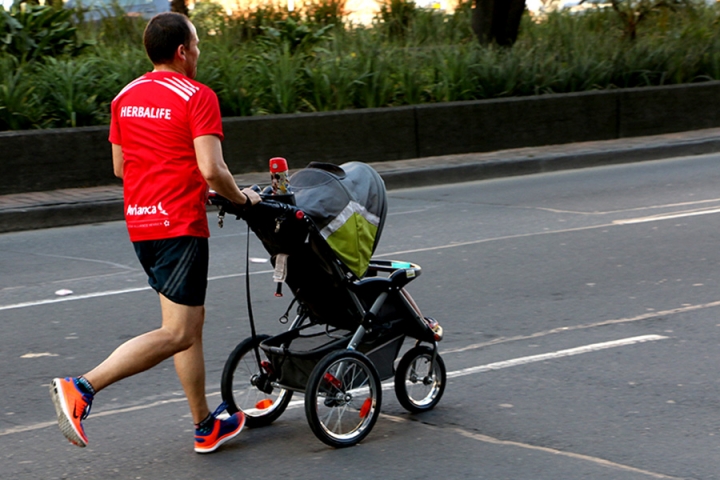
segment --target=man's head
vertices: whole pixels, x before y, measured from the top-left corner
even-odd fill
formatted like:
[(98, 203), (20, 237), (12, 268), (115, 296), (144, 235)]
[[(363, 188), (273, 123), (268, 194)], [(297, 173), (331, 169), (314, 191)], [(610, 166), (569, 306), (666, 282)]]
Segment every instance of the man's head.
[(154, 66), (170, 66), (191, 78), (195, 77), (197, 66), (197, 61), (199, 54), (197, 33), (195, 28), (186, 16), (177, 13), (168, 12), (155, 15), (149, 22), (145, 29), (144, 36), (144, 43), (147, 54)]

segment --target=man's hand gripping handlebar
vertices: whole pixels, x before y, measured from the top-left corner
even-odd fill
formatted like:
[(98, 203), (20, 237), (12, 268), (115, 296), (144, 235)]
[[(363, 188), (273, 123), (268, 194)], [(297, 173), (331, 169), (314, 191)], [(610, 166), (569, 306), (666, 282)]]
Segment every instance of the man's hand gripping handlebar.
[[(243, 189), (241, 191), (246, 198), (246, 202), (244, 204), (240, 204), (233, 202), (227, 198), (212, 190), (209, 192), (207, 204), (219, 207), (218, 220), (219, 227), (223, 228), (225, 214), (228, 213), (235, 215), (238, 219), (242, 218), (243, 212), (262, 200), (257, 192), (251, 189)], [(256, 201), (253, 203), (251, 196), (243, 190), (250, 190)]]
[[(211, 190), (208, 196), (208, 204), (218, 206), (220, 210), (218, 214), (218, 224), (222, 228), (224, 221), (224, 217), (226, 213), (234, 215), (239, 219), (247, 219), (248, 212), (251, 208), (254, 214), (276, 218), (284, 217), (289, 213), (299, 220), (304, 218), (304, 213), (295, 206), (273, 199), (274, 195), (263, 195), (258, 192), (259, 187), (253, 187), (252, 189), (243, 189), (243, 192), (251, 190), (251, 195), (248, 195), (250, 202), (245, 204), (237, 204)], [(251, 201), (255, 197), (258, 201)]]

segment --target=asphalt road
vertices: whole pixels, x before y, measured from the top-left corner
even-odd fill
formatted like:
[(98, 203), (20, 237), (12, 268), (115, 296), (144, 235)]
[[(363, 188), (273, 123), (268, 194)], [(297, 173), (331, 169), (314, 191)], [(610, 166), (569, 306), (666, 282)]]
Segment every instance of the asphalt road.
[[(81, 450), (66, 442), (56, 426), (46, 387), (51, 377), (82, 374), (108, 355), (120, 342), (159, 325), (158, 303), (138, 265), (121, 222), (0, 235), (0, 397), (0, 477), (9, 479), (62, 478), (143, 479), (253, 478), (578, 479), (720, 478), (719, 285), (720, 204), (718, 154), (686, 158), (390, 192), (390, 211), (377, 255), (421, 264), (424, 274), (409, 286), (424, 313), (439, 319), (447, 334), (440, 348), (450, 376), (445, 396), (434, 411), (416, 416), (405, 413), (390, 390), (384, 391), (383, 414), (367, 439), (353, 448), (332, 450), (316, 439), (307, 425), (301, 405), (290, 409), (271, 427), (246, 431), (216, 454), (201, 457), (192, 452), (192, 424), (170, 361), (107, 389), (98, 396), (86, 426), (91, 445)], [(235, 344), (249, 334), (243, 283), (246, 230), (241, 222), (227, 221), (222, 231), (212, 222), (210, 283), (205, 341), (210, 401), (219, 404), (219, 381), (224, 361)], [(254, 311), (263, 334), (283, 331), (277, 320), (289, 301), (276, 299), (267, 262), (251, 264)], [(266, 258), (257, 240), (251, 237), (251, 257)]]

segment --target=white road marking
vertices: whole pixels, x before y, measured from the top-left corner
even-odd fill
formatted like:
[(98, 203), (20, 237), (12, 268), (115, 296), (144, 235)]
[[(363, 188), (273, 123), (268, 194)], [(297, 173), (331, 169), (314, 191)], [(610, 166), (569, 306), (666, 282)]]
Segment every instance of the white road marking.
[(563, 233), (567, 233), (581, 231), (612, 227), (617, 225), (611, 224), (596, 225), (558, 230), (551, 230), (540, 232), (534, 232), (481, 239), (462, 242), (452, 242), (448, 244), (414, 249), (376, 254), (372, 257), (386, 257), (405, 254), (432, 251), (488, 243), (497, 241), (508, 240)]
[(557, 328), (528, 335), (509, 337), (501, 337), (485, 342), (470, 345), (458, 348), (445, 350), (439, 353), (443, 354), (456, 353), (485, 347), (498, 344), (532, 339), (554, 334), (563, 333), (576, 330), (595, 328), (604, 326), (635, 322), (654, 318), (658, 318), (683, 313), (710, 308), (720, 307), (720, 301), (717, 301), (704, 304), (692, 305), (679, 308), (643, 314), (633, 317), (614, 319), (588, 324), (584, 324)]
[(637, 211), (661, 209), (686, 206), (720, 202), (720, 198), (716, 198), (714, 199), (710, 199), (669, 204), (654, 205), (624, 209), (604, 211), (583, 211), (571, 210), (557, 209), (546, 207), (522, 206), (520, 208), (533, 209), (555, 213), (560, 213), (593, 216), (607, 215)]
[(0, 311), (24, 308), (56, 303), (102, 297), (142, 291), (150, 289), (149, 285), (148, 287), (142, 287), (126, 289), (97, 292), (85, 294), (34, 301), (20, 303), (0, 306)]
[[(176, 403), (184, 403), (188, 401), (185, 397), (181, 397), (153, 402), (148, 404), (132, 406), (111, 410), (96, 412), (91, 413), (93, 417), (111, 416), (140, 410), (144, 410), (164, 405)], [(19, 426), (0, 431), (0, 436), (5, 436), (13, 434), (22, 433), (41, 429), (57, 425), (57, 421), (53, 421), (43, 422), (31, 425)], [(213, 392), (206, 395), (208, 397), (220, 396), (220, 392)]]
[(48, 352), (36, 353), (31, 352), (21, 355), (20, 358), (27, 359), (46, 357), (56, 357), (60, 355)]
[[(452, 242), (448, 244), (414, 249), (376, 254), (378, 258), (422, 252), (433, 251), (480, 244), (492, 242), (537, 236), (567, 233), (597, 229), (630, 224), (671, 219), (682, 217), (712, 213), (720, 213), (720, 209), (696, 211), (626, 220), (616, 220), (609, 224), (605, 224), (557, 230), (551, 230), (540, 232), (534, 232), (460, 242)], [(151, 287), (143, 287), (100, 292), (96, 292), (59, 298), (40, 300), (0, 306), (0, 311), (38, 306), (66, 301), (73, 301), (149, 290)], [(244, 272), (208, 278), (214, 280), (243, 276)], [(268, 271), (252, 272), (254, 274), (268, 273)], [(78, 259), (96, 262), (102, 262), (96, 260)], [(131, 267), (118, 265), (118, 267), (127, 268)], [(66, 259), (75, 257), (62, 257)]]
[[(451, 378), (507, 368), (555, 358), (559, 358), (593, 352), (605, 349), (664, 339), (669, 338), (659, 335), (646, 335), (595, 344), (528, 357), (521, 357), (516, 359), (493, 363), (486, 365), (472, 367), (446, 373), (447, 377)], [(93, 417), (110, 416), (136, 411), (149, 409), (159, 406), (187, 401), (184, 397), (157, 401), (152, 403), (121, 408), (112, 410), (93, 412)], [(57, 424), (56, 420), (29, 425), (0, 430), (0, 437), (15, 434), (46, 428)], [(294, 400), (288, 405), (288, 409), (298, 408), (304, 405), (304, 400)], [(394, 383), (390, 381), (382, 384), (383, 391), (394, 388)], [(220, 391), (207, 394), (208, 397), (220, 395)]]
[[(141, 287), (106, 291), (75, 295), (20, 303), (0, 306), (0, 311), (24, 308), (63, 302), (81, 300), (100, 297), (118, 295), (142, 291), (151, 290), (151, 287), (147, 286)], [(232, 274), (209, 277), (207, 281), (245, 276), (245, 273), (240, 273), (236, 274)], [(262, 270), (264, 271), (251, 272), (250, 275), (254, 275), (272, 273), (274, 270)]]
[[(605, 342), (542, 354), (524, 357), (478, 366), (468, 368), (455, 371), (447, 372), (447, 378), (452, 378), (502, 369), (537, 362), (594, 352), (611, 348), (636, 344), (652, 341), (667, 339), (668, 337), (657, 335), (645, 335), (635, 337)], [(295, 400), (290, 402), (288, 408), (296, 408), (304, 405), (304, 400)], [(389, 381), (382, 384), (382, 390), (389, 390), (394, 388), (394, 381)]]
[(413, 210), (401, 211), (402, 210), (387, 213), (388, 216), (401, 215), (405, 215), (415, 213), (425, 213), (429, 210), (436, 208), (438, 208), (434, 206), (431, 206), (427, 207)]
[(643, 223), (673, 219), (702, 215), (720, 213), (720, 208), (715, 208), (711, 209), (708, 209), (685, 212), (679, 212), (638, 218), (612, 221), (614, 225), (626, 225)]
[(497, 370), (506, 368), (570, 356), (593, 352), (616, 347), (666, 339), (669, 337), (657, 335), (645, 335), (640, 336), (588, 345), (549, 353), (530, 356), (473, 367), (447, 373), (447, 378), (453, 378), (473, 374)]

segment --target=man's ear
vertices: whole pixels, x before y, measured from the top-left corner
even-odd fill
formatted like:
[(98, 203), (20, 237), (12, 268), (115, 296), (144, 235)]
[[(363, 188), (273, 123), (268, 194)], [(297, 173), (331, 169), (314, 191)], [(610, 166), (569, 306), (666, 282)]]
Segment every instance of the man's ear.
[(186, 50), (185, 45), (181, 44), (177, 47), (176, 52), (176, 57), (184, 61), (186, 57)]

